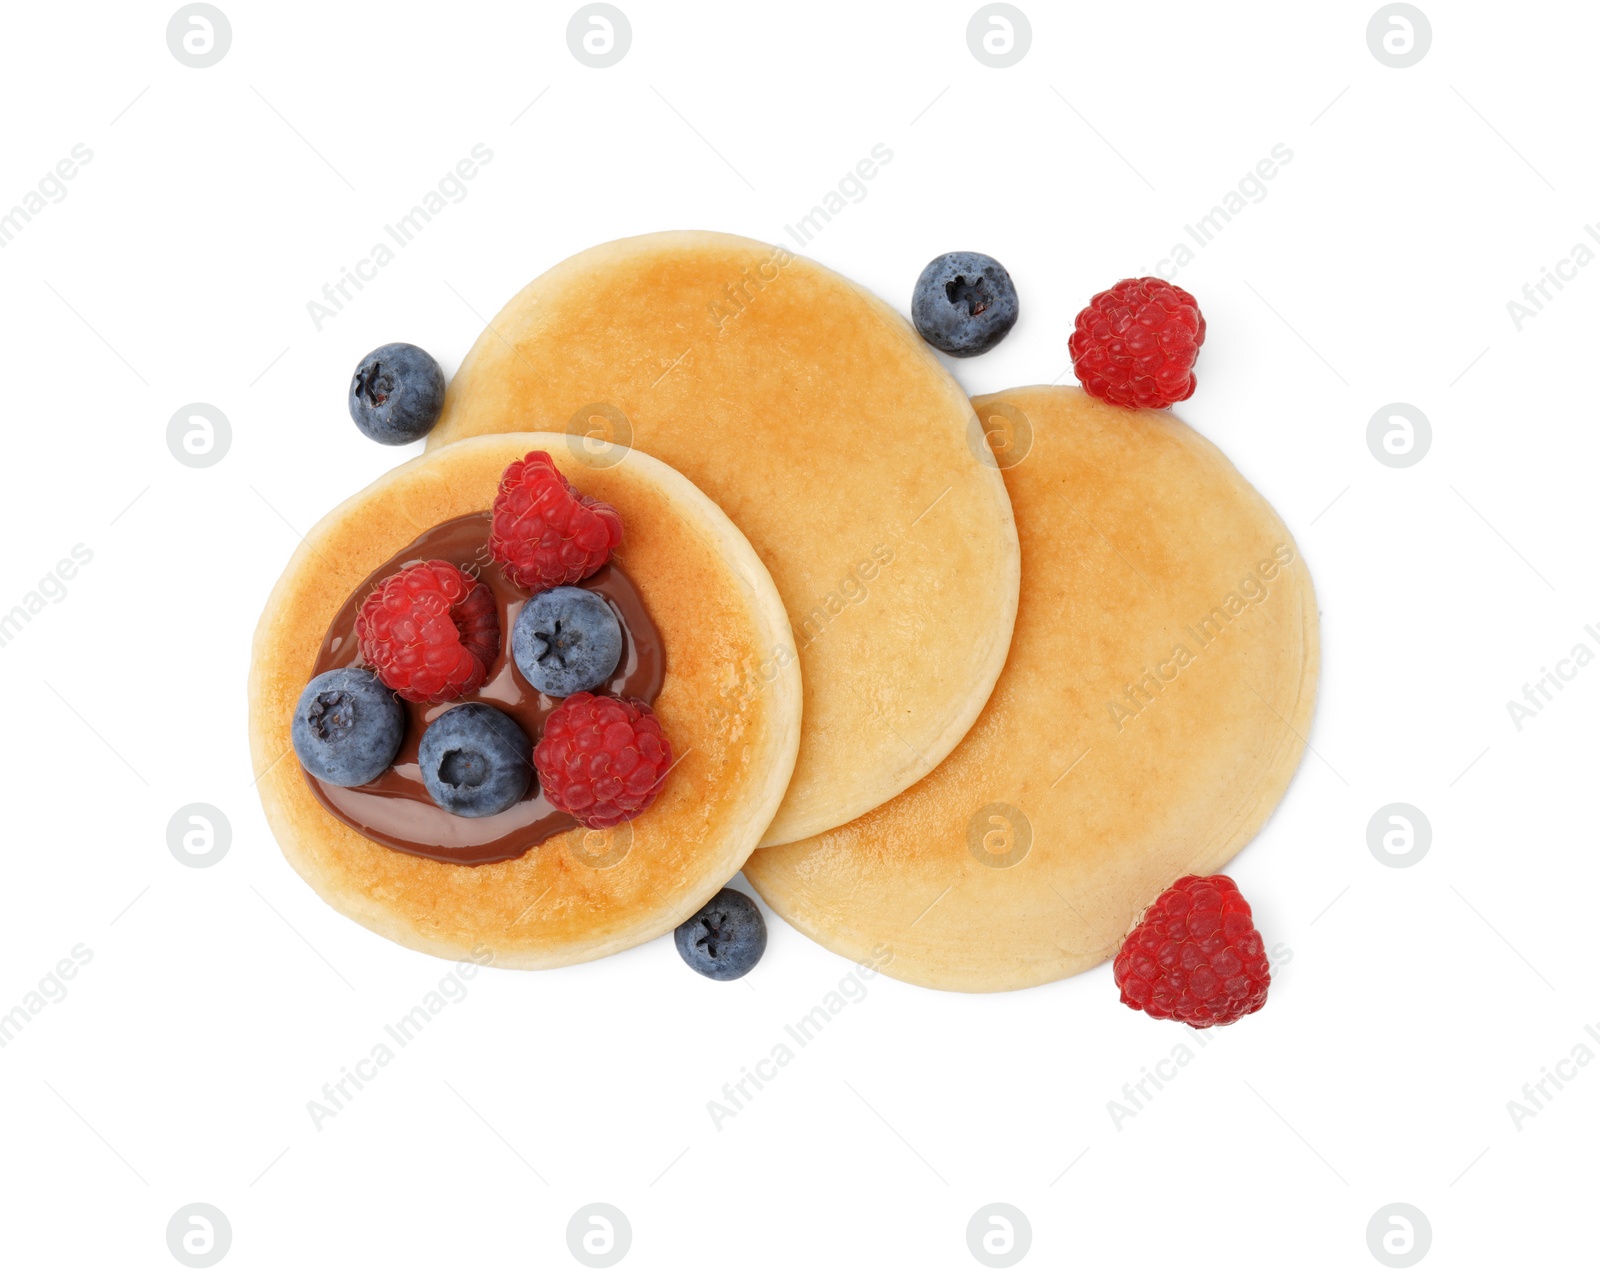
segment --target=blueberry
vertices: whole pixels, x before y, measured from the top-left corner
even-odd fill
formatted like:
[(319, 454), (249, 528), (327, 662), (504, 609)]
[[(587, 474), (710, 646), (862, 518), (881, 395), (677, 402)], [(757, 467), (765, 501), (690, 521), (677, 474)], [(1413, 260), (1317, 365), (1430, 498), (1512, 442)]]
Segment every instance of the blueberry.
[(953, 357), (969, 357), (987, 352), (1004, 338), (1018, 318), (1018, 296), (1008, 272), (994, 258), (975, 252), (950, 252), (934, 259), (925, 267), (914, 289), (911, 312), (916, 329), (925, 341)]
[(511, 648), (514, 661), (529, 683), (545, 695), (562, 698), (598, 687), (613, 675), (622, 654), (622, 632), (617, 618), (603, 598), (590, 590), (571, 586), (560, 586), (538, 593), (522, 607), (513, 626)]
[(433, 428), (441, 413), (445, 390), (445, 378), (437, 361), (424, 350), (406, 343), (390, 343), (371, 352), (360, 363), (353, 378), (348, 399), (350, 413), (358, 428), (370, 439), (386, 445), (405, 445), (421, 439)]
[(406, 722), (404, 709), (395, 695), (367, 668), (339, 668), (320, 674), (308, 684), (297, 702), (291, 730), (292, 742), (303, 768), (318, 779), (340, 787), (358, 786), (374, 781), (390, 766), (402, 745)]
[(468, 703), (449, 709), (427, 726), (419, 746), (419, 763), (423, 784), (437, 805), (461, 817), (485, 817), (504, 812), (523, 798), (533, 777), (532, 746), (524, 730), (508, 715), (483, 703)]
[(731, 981), (744, 976), (761, 958), (766, 946), (766, 926), (760, 911), (749, 896), (724, 887), (694, 916), (675, 930), (675, 944), (680, 955), (691, 968), (705, 976), (720, 981)]

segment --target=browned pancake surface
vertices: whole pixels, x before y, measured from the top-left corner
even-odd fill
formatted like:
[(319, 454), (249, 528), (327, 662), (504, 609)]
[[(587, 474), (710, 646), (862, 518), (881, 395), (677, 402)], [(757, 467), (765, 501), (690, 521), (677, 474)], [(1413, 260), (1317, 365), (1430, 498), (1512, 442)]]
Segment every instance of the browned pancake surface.
[[(636, 451), (605, 467), (586, 467), (567, 452), (560, 436), (524, 434), (470, 440), (399, 467), (337, 509), (311, 530), (271, 595), (256, 633), (250, 681), (250, 725), (253, 761), (266, 814), (290, 864), (335, 908), (401, 944), (446, 957), (485, 956), (501, 966), (544, 967), (577, 962), (625, 948), (675, 928), (735, 873), (766, 828), (784, 792), (798, 744), (801, 698), (791, 635), (771, 579), (734, 526), (680, 474)], [(619, 508), (625, 529), (617, 559), (639, 590), (666, 647), (666, 677), (654, 707), (679, 759), (658, 801), (639, 818), (609, 833), (568, 831), (512, 861), (472, 867), (436, 862), (379, 846), (337, 820), (316, 803), (290, 745), (290, 719), (330, 620), (365, 576), (433, 525), (489, 507), (506, 464), (532, 450), (547, 450), (577, 488)]]
[(1018, 572), (1016, 535), (1003, 483), (973, 424), (969, 401), (906, 322), (878, 299), (822, 266), (765, 244), (721, 233), (671, 232), (604, 244), (563, 262), (527, 286), (495, 316), (455, 375), (430, 448), (472, 435), (536, 428), (625, 439), (683, 472), (730, 515), (771, 571), (794, 630), (804, 674), (805, 724), (793, 783), (765, 842), (793, 840), (846, 822), (903, 790), (945, 756), (974, 721), (1003, 663), (1015, 612)]
[(858, 960), (886, 947), (889, 974), (935, 988), (980, 991), (1026, 987), (1077, 973), (1112, 955), (1138, 913), (1180, 875), (1217, 872), (1259, 830), (1287, 788), (1310, 726), (1318, 669), (1318, 622), (1311, 579), (1287, 528), (1216, 447), (1168, 413), (1124, 411), (1069, 389), (1035, 387), (975, 400), (980, 416), (1000, 441), (1022, 546), (1022, 587), (1014, 640), (997, 688), (971, 732), (937, 769), (898, 797), (842, 828), (796, 843), (759, 850), (746, 865), (747, 877), (777, 913), (829, 948)]

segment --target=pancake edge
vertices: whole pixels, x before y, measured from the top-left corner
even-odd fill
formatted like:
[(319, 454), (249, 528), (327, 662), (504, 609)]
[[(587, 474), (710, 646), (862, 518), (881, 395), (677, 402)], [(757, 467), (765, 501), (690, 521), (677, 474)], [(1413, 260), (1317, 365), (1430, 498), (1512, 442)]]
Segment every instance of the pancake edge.
[[(398, 465), (331, 510), (305, 535), (270, 592), (253, 635), (247, 690), (251, 766), (266, 819), (285, 859), (322, 900), (339, 913), (399, 945), (445, 959), (487, 962), (499, 968), (544, 969), (591, 961), (636, 946), (674, 930), (684, 913), (693, 914), (738, 872), (780, 805), (798, 754), (802, 704), (799, 660), (791, 657), (765, 685), (770, 697), (765, 780), (743, 801), (744, 815), (728, 827), (725, 852), (705, 865), (705, 883), (675, 909), (669, 904), (604, 941), (552, 950), (494, 950), (483, 960), (484, 940), (468, 947), (421, 932), (395, 909), (359, 890), (337, 890), (317, 868), (310, 847), (318, 826), (295, 818), (281, 800), (274, 771), (286, 761), (292, 781), (297, 764), (288, 750), (275, 756), (275, 733), (263, 704), (268, 676), (285, 659), (282, 611), (316, 563), (317, 543), (367, 503), (400, 491), (402, 483), (438, 465), (441, 456), (473, 449), (505, 453), (508, 462), (531, 450), (566, 451), (567, 434), (515, 433), (469, 438)], [(627, 463), (638, 465), (650, 482), (693, 519), (747, 598), (746, 611), (764, 648), (794, 650), (792, 633), (776, 587), (754, 549), (722, 510), (681, 473), (642, 451), (625, 449)], [(470, 870), (478, 868), (438, 864), (447, 869)]]

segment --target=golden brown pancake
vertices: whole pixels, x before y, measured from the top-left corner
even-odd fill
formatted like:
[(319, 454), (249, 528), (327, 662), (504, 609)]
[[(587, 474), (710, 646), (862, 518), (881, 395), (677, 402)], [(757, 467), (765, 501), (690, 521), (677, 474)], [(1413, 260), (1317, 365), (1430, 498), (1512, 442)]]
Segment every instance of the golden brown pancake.
[(744, 532), (772, 574), (796, 634), (804, 676), (805, 722), (793, 782), (765, 843), (791, 841), (844, 823), (904, 790), (946, 756), (975, 720), (1003, 664), (1015, 614), (1018, 575), (1017, 540), (1005, 488), (960, 388), (899, 314), (845, 278), (780, 248), (725, 234), (674, 231), (600, 245), (563, 262), (527, 286), (491, 322), (454, 376), (430, 448), (472, 435), (533, 428), (584, 434), (628, 441), (678, 469), (710, 496)]
[(871, 956), (893, 976), (933, 988), (983, 992), (1026, 987), (1075, 974), (1113, 955), (1138, 914), (1179, 876), (1217, 872), (1257, 832), (1279, 801), (1300, 759), (1312, 715), (1318, 668), (1318, 620), (1311, 579), (1284, 524), (1217, 448), (1170, 414), (1109, 407), (1075, 389), (1033, 387), (974, 400), (1005, 468), (1022, 546), (1022, 588), (1013, 644), (995, 691), (971, 732), (938, 768), (898, 797), (842, 828), (752, 855), (745, 875), (777, 913), (829, 949), (858, 960)]
[[(310, 531), (273, 591), (256, 631), (250, 680), (250, 727), (253, 762), (266, 815), (289, 862), (332, 907), (398, 943), (433, 954), (523, 968), (553, 967), (595, 958), (652, 939), (685, 921), (735, 874), (772, 819), (789, 780), (800, 737), (801, 688), (792, 635), (770, 576), (734, 524), (683, 476), (640, 451), (612, 454), (605, 467), (585, 467), (554, 434), (516, 434), (469, 440), (400, 466), (335, 510)], [(567, 831), (509, 861), (471, 867), (436, 861), (377, 845), (335, 818), (315, 800), (290, 744), (290, 721), (330, 622), (365, 577), (438, 523), (490, 507), (506, 464), (532, 450), (547, 450), (577, 489), (617, 507), (625, 537), (614, 557), (638, 590), (663, 642), (667, 670), (654, 707), (678, 759), (658, 800), (639, 817), (610, 832)]]

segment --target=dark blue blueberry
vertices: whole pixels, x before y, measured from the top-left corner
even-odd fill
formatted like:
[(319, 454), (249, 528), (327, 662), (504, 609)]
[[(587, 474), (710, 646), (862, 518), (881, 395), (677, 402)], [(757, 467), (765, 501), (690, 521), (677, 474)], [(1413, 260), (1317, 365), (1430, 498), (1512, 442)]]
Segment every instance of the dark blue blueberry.
[(675, 944), (680, 955), (691, 968), (705, 976), (720, 981), (731, 981), (744, 976), (762, 957), (767, 942), (766, 926), (760, 910), (751, 898), (735, 890), (723, 888), (693, 917), (675, 930)]
[(953, 357), (969, 357), (988, 352), (1011, 330), (1018, 317), (1018, 296), (1008, 272), (994, 258), (975, 252), (950, 252), (932, 260), (917, 280), (912, 301), (912, 317), (917, 330), (926, 342)]
[(536, 594), (522, 607), (513, 626), (511, 646), (513, 659), (526, 680), (543, 694), (559, 698), (594, 689), (609, 679), (617, 667), (622, 651), (622, 631), (618, 620), (606, 601), (595, 592), (572, 586), (560, 586)]
[(445, 378), (437, 361), (423, 349), (404, 343), (390, 343), (371, 352), (361, 362), (352, 380), (348, 402), (353, 421), (368, 438), (386, 445), (404, 445), (422, 439), (439, 419), (445, 392)]
[(471, 818), (491, 816), (507, 810), (523, 798), (533, 778), (532, 746), (524, 730), (508, 715), (482, 703), (467, 703), (448, 710), (426, 727), (419, 746), (419, 765), (423, 782), (434, 802), (451, 814)]
[(368, 668), (333, 669), (314, 678), (300, 695), (290, 730), (293, 746), (305, 771), (325, 782), (342, 787), (359, 786), (376, 780), (392, 763), (404, 740), (406, 713), (398, 699)]

